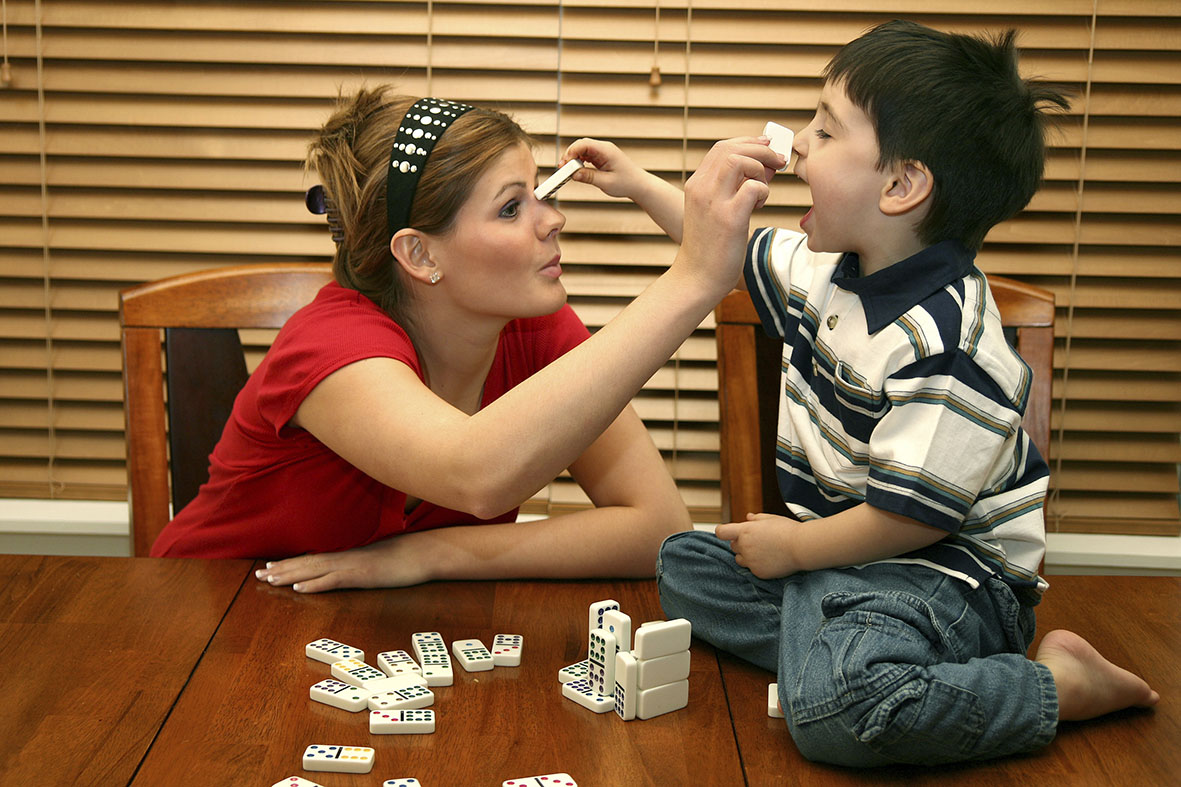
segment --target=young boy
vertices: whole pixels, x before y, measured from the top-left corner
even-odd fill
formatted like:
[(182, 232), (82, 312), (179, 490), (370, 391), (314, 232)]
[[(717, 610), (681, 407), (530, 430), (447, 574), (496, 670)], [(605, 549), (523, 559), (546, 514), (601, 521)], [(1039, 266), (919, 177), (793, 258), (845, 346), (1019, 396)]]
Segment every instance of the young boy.
[[(674, 534), (662, 546), (657, 575), (665, 614), (692, 620), (695, 635), (778, 674), (779, 699), (795, 743), (807, 758), (850, 766), (964, 761), (1033, 750), (1051, 741), (1059, 720), (1086, 718), (1159, 699), (1144, 681), (1108, 662), (1078, 635), (1064, 631), (1047, 633), (1033, 662), (1024, 657), (1034, 634), (1033, 606), (1048, 585), (1036, 573), (1044, 551), (1043, 503), (1049, 470), (1021, 427), (1031, 371), (1006, 343), (986, 279), (972, 262), (988, 229), (1025, 207), (1040, 183), (1044, 161), (1044, 105), (1068, 106), (1064, 95), (1018, 76), (1012, 31), (993, 42), (935, 31), (913, 23), (892, 21), (843, 47), (826, 69), (817, 114), (795, 141), (796, 174), (809, 185), (814, 205), (800, 222), (804, 233), (759, 229), (748, 246), (744, 280), (767, 331), (785, 341), (776, 469), (780, 488), (794, 519), (756, 513), (715, 531)], [(635, 185), (636, 172), (607, 146), (579, 142), (568, 151), (597, 165), (580, 177), (620, 196), (632, 196), (677, 240), (681, 219), (668, 188)]]

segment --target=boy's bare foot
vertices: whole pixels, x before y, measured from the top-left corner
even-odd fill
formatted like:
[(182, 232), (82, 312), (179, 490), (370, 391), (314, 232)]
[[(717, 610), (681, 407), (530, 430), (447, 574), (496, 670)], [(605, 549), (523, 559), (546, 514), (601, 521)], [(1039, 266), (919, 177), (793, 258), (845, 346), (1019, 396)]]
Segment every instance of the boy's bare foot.
[(1049, 668), (1054, 678), (1059, 700), (1059, 720), (1070, 721), (1089, 719), (1131, 706), (1147, 707), (1155, 705), (1160, 695), (1138, 676), (1108, 661), (1088, 642), (1074, 632), (1059, 629), (1046, 634), (1039, 646), (1034, 659)]

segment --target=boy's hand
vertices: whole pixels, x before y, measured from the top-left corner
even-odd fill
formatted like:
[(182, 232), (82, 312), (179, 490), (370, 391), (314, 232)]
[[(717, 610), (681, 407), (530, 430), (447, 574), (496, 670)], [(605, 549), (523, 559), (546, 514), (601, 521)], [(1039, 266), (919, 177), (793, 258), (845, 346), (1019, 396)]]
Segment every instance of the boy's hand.
[(717, 290), (719, 300), (740, 278), (752, 212), (766, 202), (770, 192), (768, 184), (781, 157), (769, 148), (766, 138), (745, 137), (715, 143), (686, 185), (682, 244), (675, 266), (698, 278), (709, 291)]
[(793, 531), (800, 526), (799, 522), (782, 516), (761, 513), (747, 515), (747, 521), (718, 525), (714, 532), (718, 538), (729, 542), (737, 564), (747, 568), (756, 576), (762, 579), (774, 579), (787, 576), (800, 570), (800, 564), (794, 553), (792, 541)]
[(635, 199), (645, 177), (650, 174), (637, 165), (613, 143), (589, 138), (582, 138), (572, 143), (566, 150), (560, 164), (576, 158), (592, 165), (593, 168), (584, 168), (573, 175), (573, 180), (594, 185), (609, 196)]

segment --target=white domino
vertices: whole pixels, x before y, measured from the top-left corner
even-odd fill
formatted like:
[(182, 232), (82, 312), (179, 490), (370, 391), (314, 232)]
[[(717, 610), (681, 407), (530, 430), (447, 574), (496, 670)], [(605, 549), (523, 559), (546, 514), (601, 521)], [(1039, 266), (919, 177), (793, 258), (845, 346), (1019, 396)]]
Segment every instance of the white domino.
[(421, 787), (421, 783), (415, 778), (407, 778), (402, 778), (386, 780), (382, 783), (382, 787)]
[(602, 713), (612, 711), (614, 704), (614, 696), (606, 696), (599, 694), (593, 690), (589, 681), (585, 679), (580, 679), (571, 682), (562, 684), (562, 692), (563, 696), (597, 713)]
[(777, 171), (783, 172), (787, 170), (792, 154), (792, 146), (794, 139), (794, 132), (779, 124), (767, 121), (762, 134), (770, 138), (770, 148), (785, 157), (785, 165)]
[(587, 678), (589, 675), (589, 660), (585, 659), (562, 668), (558, 671), (558, 679), (560, 683), (567, 683), (575, 680)]
[(779, 703), (778, 688), (777, 683), (772, 683), (768, 686), (767, 709), (767, 716), (774, 718), (784, 718), (785, 715)]
[(303, 778), (298, 776), (292, 776), (275, 783), (272, 787), (322, 787), (322, 785)]
[(423, 676), (413, 673), (408, 673), (394, 677), (389, 677), (383, 672), (369, 665), (354, 659), (346, 659), (333, 664), (331, 670), (333, 676), (340, 680), (370, 691), (370, 693), (400, 689), (410, 685), (418, 685), (423, 686), (427, 684), (427, 679)]
[(364, 661), (365, 655), (363, 650), (327, 638), (323, 638), (307, 644), (305, 648), (305, 656), (330, 665), (343, 659), (350, 658)]
[(417, 661), (421, 665), (423, 677), (427, 679), (428, 686), (449, 686), (453, 684), (453, 673), (451, 659), (442, 636), (437, 632), (419, 632), (412, 635), (412, 645)]
[(638, 660), (654, 659), (689, 649), (691, 640), (691, 623), (682, 617), (674, 620), (648, 622), (640, 626), (635, 633), (633, 653)]
[(425, 687), (417, 685), (411, 685), (403, 688), (380, 692), (372, 695), (368, 698), (367, 707), (371, 710), (419, 709), (433, 705), (435, 698), (434, 693)]
[(589, 619), (588, 630), (591, 631), (602, 627), (604, 614), (608, 611), (613, 610), (619, 611), (620, 607), (619, 603), (612, 599), (607, 599), (592, 603), (589, 608)]
[(495, 666), (515, 667), (520, 665), (523, 640), (522, 635), (506, 634), (496, 634), (494, 638), (491, 653)]
[(561, 167), (535, 189), (535, 197), (540, 200), (548, 198), (562, 186), (569, 181), (573, 174), (584, 166), (583, 162), (577, 159), (573, 159)]
[(636, 718), (636, 706), (638, 691), (638, 668), (636, 658), (629, 652), (621, 651), (616, 654), (614, 709), (621, 719), (628, 721)]
[(311, 686), (309, 690), (310, 699), (319, 702), (347, 711), (356, 712), (367, 708), (371, 692), (348, 683), (334, 679), (326, 679)]
[(688, 703), (688, 680), (683, 680), (678, 682), (638, 691), (636, 704), (636, 719), (648, 719), (686, 707)]
[(435, 711), (418, 709), (416, 710), (391, 710), (387, 711), (377, 710), (372, 711), (370, 715), (369, 729), (372, 734), (418, 734), (433, 733), (435, 729)]
[(673, 654), (652, 659), (638, 660), (637, 675), (637, 688), (642, 690), (687, 679), (690, 671), (690, 653), (687, 649)]
[(421, 674), (421, 667), (406, 650), (384, 651), (376, 656), (376, 666), (389, 676), (394, 677), (407, 673)]
[(609, 610), (603, 614), (602, 628), (616, 636), (617, 650), (628, 651), (632, 650), (632, 622), (630, 616), (618, 610)]
[(481, 640), (474, 639), (468, 640), (457, 640), (452, 642), (452, 653), (455, 660), (468, 672), (486, 671), (493, 669), (495, 665), (491, 653), (486, 647)]
[(303, 768), (310, 771), (356, 773), (369, 773), (373, 768), (375, 757), (375, 749), (367, 747), (314, 744), (306, 748), (302, 758)]
[(576, 783), (568, 773), (556, 773), (539, 776), (518, 778), (502, 781), (502, 787), (577, 787)]
[(588, 680), (593, 690), (600, 695), (610, 695), (614, 694), (615, 676), (615, 657), (617, 650), (615, 635), (603, 629), (597, 629), (590, 632), (590, 644), (588, 657), (589, 667), (589, 673)]

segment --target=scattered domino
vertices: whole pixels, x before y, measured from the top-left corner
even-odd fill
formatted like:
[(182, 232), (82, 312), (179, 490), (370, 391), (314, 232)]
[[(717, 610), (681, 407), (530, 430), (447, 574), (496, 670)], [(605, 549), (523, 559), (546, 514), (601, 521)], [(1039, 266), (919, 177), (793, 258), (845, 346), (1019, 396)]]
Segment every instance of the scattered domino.
[(423, 677), (427, 679), (428, 686), (449, 686), (453, 684), (453, 673), (451, 659), (442, 636), (437, 632), (419, 632), (412, 635), (412, 644), (417, 660), (421, 666)]
[(420, 781), (415, 778), (400, 778), (398, 779), (390, 779), (383, 782), (382, 787), (421, 787)]
[(604, 696), (594, 691), (589, 680), (580, 679), (571, 682), (562, 684), (562, 690), (563, 696), (596, 713), (602, 713), (612, 711), (614, 704), (614, 696)]
[(620, 651), (616, 656), (614, 707), (616, 714), (626, 722), (636, 717), (636, 706), (638, 690), (638, 672), (637, 661), (630, 652)]
[(363, 661), (365, 657), (364, 651), (328, 638), (323, 638), (307, 644), (305, 648), (305, 656), (330, 665), (343, 659), (350, 658)]
[(523, 639), (522, 635), (506, 634), (495, 634), (491, 653), (495, 666), (515, 667), (520, 664)]
[(600, 695), (606, 695), (613, 694), (615, 682), (615, 658), (617, 651), (615, 635), (603, 629), (597, 629), (590, 632), (590, 646), (588, 658), (589, 664), (589, 682), (593, 690)]
[(323, 787), (317, 783), (298, 776), (292, 776), (275, 783), (272, 787)]
[(602, 628), (615, 635), (618, 650), (627, 651), (632, 650), (632, 622), (630, 616), (618, 610), (610, 610), (604, 613), (602, 620)]
[(636, 703), (636, 719), (647, 719), (686, 707), (688, 703), (688, 680), (683, 680), (678, 682), (659, 686), (649, 689), (639, 691)]
[(549, 198), (571, 178), (573, 174), (584, 166), (583, 162), (577, 159), (572, 159), (557, 170), (535, 189), (535, 198), (541, 200)]
[(307, 747), (303, 755), (303, 769), (312, 771), (355, 773), (369, 773), (374, 766), (375, 752), (374, 748), (333, 745), (314, 744)]
[(347, 659), (333, 664), (331, 670), (333, 676), (340, 680), (370, 691), (372, 693), (399, 689), (409, 685), (425, 685), (427, 681), (426, 677), (412, 673), (407, 673), (394, 677), (389, 677), (383, 672), (369, 665), (354, 659)]
[(370, 713), (369, 729), (372, 734), (412, 734), (433, 733), (435, 729), (435, 711), (427, 709), (421, 710), (391, 710), (387, 711), (375, 710)]
[(319, 702), (347, 711), (356, 712), (367, 708), (371, 692), (347, 683), (333, 679), (326, 679), (311, 686), (309, 692), (310, 699)]
[(486, 671), (493, 669), (495, 665), (491, 654), (481, 640), (474, 639), (468, 640), (457, 640), (452, 643), (452, 653), (456, 661), (468, 672)]
[(568, 773), (556, 773), (541, 776), (517, 778), (502, 782), (502, 787), (578, 787)]
[(769, 137), (771, 149), (785, 156), (785, 165), (777, 171), (781, 172), (786, 171), (791, 159), (794, 134), (791, 130), (779, 124), (767, 121), (762, 134)]
[(435, 697), (434, 693), (425, 687), (417, 685), (411, 685), (404, 688), (376, 693), (368, 697), (367, 706), (370, 710), (420, 709), (434, 704)]
[(560, 683), (568, 683), (578, 679), (587, 678), (589, 675), (589, 660), (585, 659), (562, 668), (558, 671), (558, 679)]
[(637, 688), (641, 690), (679, 681), (688, 678), (690, 669), (690, 653), (687, 649), (672, 654), (651, 659), (637, 660)]
[(768, 686), (767, 709), (767, 716), (774, 718), (784, 718), (785, 715), (779, 703), (778, 688), (777, 683), (772, 683)]
[(682, 617), (674, 620), (648, 622), (636, 629), (633, 654), (639, 660), (653, 659), (689, 649), (691, 640), (691, 623)]
[(422, 674), (421, 666), (404, 650), (380, 652), (376, 659), (376, 666), (389, 676), (394, 677), (408, 672)]

